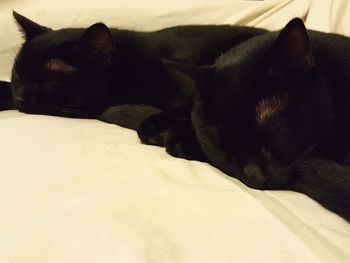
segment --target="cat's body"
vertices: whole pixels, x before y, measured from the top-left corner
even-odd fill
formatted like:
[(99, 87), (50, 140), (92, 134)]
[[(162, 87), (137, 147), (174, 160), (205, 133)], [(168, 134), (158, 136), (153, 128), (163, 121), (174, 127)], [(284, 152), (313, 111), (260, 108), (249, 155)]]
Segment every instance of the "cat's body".
[[(196, 67), (174, 63), (167, 65), (168, 70), (179, 83), (185, 82), (199, 92), (192, 112), (193, 129), (189, 129), (188, 135), (196, 131), (192, 141), (198, 141), (200, 149), (209, 162), (231, 176), (235, 177), (251, 187), (261, 189), (290, 189), (305, 193), (333, 211), (350, 220), (350, 84), (350, 39), (339, 35), (311, 31), (307, 32), (301, 20), (294, 19), (280, 32), (273, 32), (250, 39), (221, 56), (212, 67)], [(168, 148), (168, 152), (179, 156), (192, 154)], [(191, 157), (196, 160), (197, 149)], [(178, 142), (182, 144), (182, 137), (177, 137)]]
[(72, 117), (96, 117), (109, 107), (118, 104), (149, 104), (166, 111), (182, 111), (185, 107), (188, 114), (192, 102), (190, 92), (186, 88), (173, 85), (169, 80), (164, 69), (162, 60), (166, 59), (200, 65), (213, 63), (218, 56), (232, 47), (251, 37), (264, 33), (266, 30), (244, 27), (220, 26), (181, 26), (150, 32), (139, 32), (109, 28), (102, 24), (96, 24), (87, 29), (63, 29), (54, 31), (33, 22), (14, 12), (15, 18), (24, 31), (26, 40), (16, 59), (12, 76), (13, 97), (19, 110), (30, 113), (48, 114)]

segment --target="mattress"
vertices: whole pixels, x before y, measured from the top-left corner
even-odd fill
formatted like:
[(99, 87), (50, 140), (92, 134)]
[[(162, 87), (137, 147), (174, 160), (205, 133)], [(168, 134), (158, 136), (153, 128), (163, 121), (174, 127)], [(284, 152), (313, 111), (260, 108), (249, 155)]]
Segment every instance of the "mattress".
[[(177, 159), (166, 154), (164, 148), (142, 145), (134, 131), (95, 120), (65, 118), (24, 114), (16, 111), (2, 111), (0, 115), (0, 212), (0, 262), (22, 263), (27, 262), (73, 262), (181, 263), (192, 262), (210, 263), (243, 262), (350, 262), (350, 226), (348, 222), (325, 209), (305, 195), (289, 191), (259, 191), (251, 189), (206, 163)], [(293, 17), (302, 17), (308, 28), (350, 35), (350, 3), (346, 0), (276, 0), (254, 1), (224, 0), (179, 0), (175, 1), (153, 0), (50, 1), (38, 0), (1, 0), (0, 5), (0, 79), (9, 80), (13, 61), (23, 41), (11, 15), (13, 9), (43, 25), (57, 29), (63, 27), (86, 27), (100, 20), (109, 26), (147, 31), (180, 24), (230, 24), (256, 26), (274, 30), (280, 29)]]

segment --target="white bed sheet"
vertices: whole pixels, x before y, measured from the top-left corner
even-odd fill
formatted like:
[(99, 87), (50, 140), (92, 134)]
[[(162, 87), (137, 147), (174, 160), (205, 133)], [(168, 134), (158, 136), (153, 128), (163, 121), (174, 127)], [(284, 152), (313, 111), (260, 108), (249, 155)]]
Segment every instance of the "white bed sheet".
[[(28, 115), (13, 111), (0, 112), (0, 212), (0, 262), (51, 262), (123, 262), (132, 263), (211, 262), (350, 262), (350, 227), (348, 223), (302, 194), (284, 191), (258, 191), (250, 189), (207, 164), (173, 158), (165, 153), (164, 149), (140, 144), (135, 132), (113, 125), (97, 121)], [(87, 26), (100, 20), (111, 26), (141, 30), (152, 30), (172, 25), (222, 23), (239, 24), (279, 29), (292, 17), (299, 16), (305, 20), (308, 27), (329, 32), (349, 33), (350, 4), (346, 1), (309, 0), (279, 1), (186, 0), (168, 1), (155, 0), (111, 1), (50, 1), (36, 0), (26, 1), (0, 1), (0, 79), (9, 79), (14, 57), (22, 40), (11, 16), (12, 8), (42, 24), (55, 28)]]

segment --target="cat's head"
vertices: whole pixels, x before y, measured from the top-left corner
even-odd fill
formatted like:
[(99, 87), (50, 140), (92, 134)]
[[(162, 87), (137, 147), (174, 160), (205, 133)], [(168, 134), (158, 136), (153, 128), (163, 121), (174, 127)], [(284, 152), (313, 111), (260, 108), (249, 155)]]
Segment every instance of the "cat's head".
[(71, 117), (95, 117), (108, 106), (108, 99), (109, 85), (107, 76), (114, 46), (110, 30), (103, 23), (97, 23), (86, 29), (68, 29), (54, 30), (40, 25), (13, 11), (14, 17), (24, 35), (25, 41), (16, 58), (12, 74), (12, 89), (14, 101), (19, 110), (29, 113), (40, 114), (47, 114)]
[(320, 141), (324, 139), (331, 129), (333, 105), (330, 99), (327, 81), (318, 67), (310, 43), (308, 33), (301, 19), (293, 19), (279, 32), (268, 33), (249, 40), (236, 47), (220, 57), (213, 66), (205, 67), (198, 67), (166, 62), (166, 67), (175, 80), (193, 87), (197, 98), (192, 114), (192, 120), (203, 149), (209, 160), (220, 169), (242, 180), (251, 187), (260, 188), (279, 188), (292, 180), (301, 162), (311, 154)]

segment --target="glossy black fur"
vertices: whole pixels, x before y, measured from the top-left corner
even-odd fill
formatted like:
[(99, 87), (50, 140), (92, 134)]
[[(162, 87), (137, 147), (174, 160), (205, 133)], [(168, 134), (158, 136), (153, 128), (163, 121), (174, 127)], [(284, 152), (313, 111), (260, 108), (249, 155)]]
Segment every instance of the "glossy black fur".
[[(350, 221), (350, 172), (349, 167), (350, 135), (350, 39), (339, 35), (311, 31), (307, 32), (301, 20), (295, 18), (280, 32), (269, 33), (249, 39), (226, 53), (217, 60), (212, 67), (199, 67), (173, 63), (166, 63), (169, 72), (180, 84), (189, 86), (198, 91), (191, 118), (193, 127), (188, 134), (195, 130), (193, 141), (199, 142), (202, 152), (211, 164), (253, 188), (262, 189), (290, 189), (305, 193)], [(177, 156), (188, 156), (192, 153), (176, 152)], [(197, 149), (190, 158), (196, 159)], [(180, 136), (177, 140), (181, 143), (183, 139)], [(174, 150), (168, 149), (170, 153)]]
[[(113, 28), (109, 29), (104, 24), (98, 23), (93, 25), (87, 29), (67, 29), (53, 30), (39, 25), (14, 12), (14, 16), (25, 36), (25, 42), (16, 59), (12, 76), (13, 98), (19, 110), (29, 113), (44, 114), (72, 117), (83, 117), (96, 118), (111, 106), (122, 104), (147, 104), (166, 111), (189, 113), (192, 101), (191, 91), (184, 86), (172, 85), (164, 69), (162, 61), (166, 59), (198, 65), (213, 63), (221, 53), (249, 38), (266, 32), (266, 30), (242, 27), (206, 25), (200, 26), (181, 26), (150, 32), (138, 32)], [(104, 114), (101, 119), (110, 122), (118, 122), (112, 115)], [(63, 65), (63, 70), (58, 69)]]

